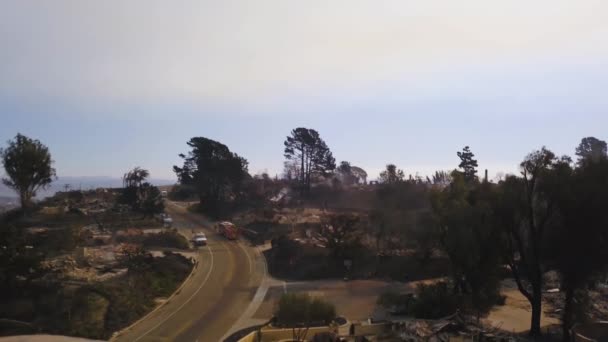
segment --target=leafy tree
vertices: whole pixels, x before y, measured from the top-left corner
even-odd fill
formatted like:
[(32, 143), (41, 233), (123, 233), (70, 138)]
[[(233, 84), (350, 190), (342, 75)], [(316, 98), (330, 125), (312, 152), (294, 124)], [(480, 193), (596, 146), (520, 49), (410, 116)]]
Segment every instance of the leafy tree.
[(311, 175), (317, 173), (323, 175), (331, 172), (336, 168), (335, 159), (327, 145), (316, 130), (301, 127), (292, 130), (291, 135), (287, 137), (284, 143), (284, 155), (287, 160), (299, 163), (298, 169), (299, 183), (303, 190), (310, 191), (311, 181)]
[(138, 206), (145, 217), (164, 212), (164, 204), (161, 192), (158, 187), (154, 186), (149, 183), (145, 182), (139, 188), (139, 204)]
[(297, 258), (300, 251), (300, 247), (298, 242), (290, 239), (287, 235), (281, 235), (274, 238), (271, 241), (272, 250), (273, 254), (274, 261), (285, 262), (292, 264), (295, 258)]
[(501, 230), (494, 228), (493, 202), (495, 197), (495, 191), (490, 183), (478, 183), (471, 185), (466, 183), (464, 174), (455, 173), (452, 184), (443, 190), (434, 190), (432, 198), (433, 210), (438, 220), (441, 245), (451, 261), (455, 290), (460, 294), (466, 294), (471, 300), (471, 304), (478, 316), (486, 311), (495, 303), (499, 296), (499, 273), (503, 255), (502, 251)]
[(569, 172), (570, 159), (566, 157), (558, 158), (550, 151), (544, 148), (530, 153), (520, 165), (522, 177), (510, 176), (500, 183), (501, 194), (495, 208), (497, 224), (501, 226), (507, 234), (508, 262), (519, 290), (530, 303), (532, 308), (530, 335), (537, 336), (541, 335), (540, 324), (542, 305), (543, 263), (546, 258), (545, 253), (547, 241), (547, 231), (554, 226), (558, 214), (554, 190), (558, 188), (561, 174)]
[(324, 325), (331, 323), (336, 316), (336, 312), (334, 306), (317, 298), (311, 298), (308, 294), (290, 293), (285, 293), (279, 300), (275, 313), (277, 323), (281, 326), (292, 328), (293, 341), (301, 341), (305, 339), (309, 328), (312, 324), (316, 323)]
[(423, 319), (439, 319), (453, 314), (458, 310), (459, 304), (457, 299), (449, 289), (448, 283), (444, 282), (441, 282), (429, 285), (423, 284), (418, 285), (416, 289), (416, 299), (410, 304), (412, 313), (415, 317)]
[(175, 184), (168, 193), (168, 197), (172, 200), (179, 201), (184, 201), (196, 199), (196, 192), (191, 185)]
[(387, 164), (385, 171), (380, 172), (379, 179), (380, 183), (387, 184), (393, 184), (403, 182), (405, 177), (403, 170), (397, 168), (395, 164)]
[(143, 237), (139, 237), (143, 246), (147, 248), (154, 247), (164, 247), (180, 249), (189, 249), (190, 247), (188, 240), (181, 234), (176, 231), (178, 230), (169, 230), (154, 234), (147, 234)]
[[(372, 212), (370, 214), (371, 231), (376, 241), (377, 252), (386, 249), (405, 248), (407, 243), (415, 242), (418, 243), (425, 239), (422, 226), (430, 209), (429, 202), (429, 193), (426, 185), (403, 181), (391, 184), (384, 183), (376, 189)], [(423, 246), (411, 246), (414, 247), (429, 247), (430, 243)], [(427, 229), (424, 233), (431, 233), (431, 229)]]
[(136, 166), (134, 169), (130, 171), (123, 175), (123, 185), (125, 188), (132, 187), (140, 187), (145, 180), (149, 177), (149, 171)]
[(347, 255), (352, 248), (356, 248), (359, 244), (361, 235), (361, 231), (359, 225), (360, 220), (357, 216), (340, 214), (331, 216), (323, 225), (321, 231), (321, 235), (334, 256), (335, 257), (342, 257), (346, 256), (351, 257), (354, 255)]
[(582, 139), (580, 144), (576, 149), (576, 154), (579, 158), (577, 162), (579, 166), (584, 164), (587, 162), (597, 162), (604, 159), (608, 158), (608, 147), (606, 142), (598, 139), (594, 137), (587, 137)]
[(118, 199), (119, 203), (124, 204), (130, 206), (132, 210), (139, 210), (139, 191), (138, 187), (134, 186), (129, 186), (122, 189), (120, 196)]
[(257, 174), (244, 183), (244, 192), (247, 198), (247, 206), (262, 207), (269, 204), (269, 200), (277, 195), (285, 185), (283, 182), (271, 178), (266, 172), (259, 174)]
[(600, 274), (607, 269), (608, 265), (608, 213), (605, 209), (605, 203), (608, 203), (608, 160), (603, 158), (591, 163), (584, 163), (575, 170), (567, 170), (560, 174), (559, 186), (555, 188), (556, 205), (559, 211), (559, 223), (550, 235), (550, 259), (561, 275), (562, 289), (565, 293), (565, 302), (562, 319), (564, 341), (570, 341), (569, 331), (574, 323), (575, 297), (580, 304), (586, 295), (586, 288)]
[(8, 147), (5, 149), (0, 149), (0, 153), (5, 170), (8, 177), (2, 179), (3, 183), (17, 192), (20, 198), (22, 208), (27, 211), (32, 199), (40, 189), (46, 189), (51, 183), (56, 176), (56, 172), (52, 165), (53, 162), (48, 148), (39, 141), (32, 139), (18, 133), (14, 139), (8, 142)]
[(159, 189), (146, 181), (149, 176), (149, 171), (136, 166), (136, 168), (126, 173), (123, 177), (123, 183), (125, 186), (122, 190), (120, 201), (125, 204), (129, 205), (135, 211), (139, 211), (143, 213), (144, 217), (151, 216), (155, 214), (163, 212), (164, 208), (164, 203)]
[(464, 178), (467, 183), (473, 182), (477, 180), (477, 175), (476, 177), (477, 172), (478, 162), (474, 158), (474, 154), (470, 150), (469, 146), (465, 146), (462, 152), (457, 152), (458, 157), (461, 159), (461, 163), (459, 164), (459, 168), (463, 170)]
[(351, 171), (351, 166), (350, 162), (346, 161), (342, 161), (338, 167), (337, 166), (337, 171), (341, 173), (347, 174), (351, 174), (352, 170)]
[(196, 189), (202, 209), (213, 215), (219, 215), (222, 205), (231, 200), (238, 200), (245, 180), (249, 179), (247, 160), (230, 151), (227, 146), (216, 141), (202, 137), (194, 137), (187, 143), (191, 150), (187, 155), (179, 154), (184, 161), (183, 167), (174, 166), (174, 171), (182, 185), (191, 185)]
[(346, 185), (350, 185), (355, 184), (358, 180), (356, 176), (354, 175), (353, 170), (350, 163), (346, 161), (342, 161), (338, 167), (337, 166), (337, 171), (340, 176), (342, 182)]

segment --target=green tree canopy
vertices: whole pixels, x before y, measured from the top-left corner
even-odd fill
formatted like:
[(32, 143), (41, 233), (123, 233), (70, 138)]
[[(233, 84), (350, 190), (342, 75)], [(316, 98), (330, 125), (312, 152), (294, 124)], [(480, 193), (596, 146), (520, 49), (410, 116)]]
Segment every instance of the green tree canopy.
[(353, 173), (353, 169), (351, 165), (348, 161), (342, 161), (336, 170), (340, 177), (340, 181), (346, 185), (351, 185), (357, 182), (358, 180), (357, 176)]
[(160, 213), (164, 211), (164, 204), (161, 192), (158, 188), (147, 182), (144, 182), (139, 188), (139, 208), (142, 213), (146, 216), (152, 216), (156, 214)]
[(32, 139), (18, 133), (15, 138), (8, 142), (8, 147), (4, 149), (0, 149), (0, 153), (5, 171), (8, 177), (2, 179), (3, 183), (17, 192), (20, 198), (22, 208), (26, 210), (31, 202), (32, 198), (36, 196), (38, 190), (47, 188), (56, 176), (56, 172), (52, 165), (53, 162), (48, 148), (39, 141)]
[(453, 279), (457, 290), (461, 294), (465, 294), (470, 297), (472, 306), (477, 314), (483, 313), (494, 305), (499, 295), (499, 272), (504, 254), (502, 250), (502, 232), (495, 227), (494, 221), (493, 204), (496, 197), (495, 190), (492, 184), (486, 182), (470, 184), (466, 182), (464, 174), (455, 172), (451, 185), (442, 190), (434, 189), (432, 196), (433, 210), (437, 218), (441, 245), (451, 261)]
[(182, 154), (178, 155), (184, 160), (183, 167), (174, 166), (173, 168), (181, 184), (191, 186), (196, 189), (202, 207), (207, 213), (218, 215), (221, 208), (221, 204), (240, 196), (244, 181), (250, 178), (247, 160), (230, 151), (227, 146), (219, 142), (203, 137), (194, 137), (187, 144), (191, 149), (187, 155)]
[(607, 159), (608, 155), (608, 147), (606, 142), (598, 139), (594, 137), (587, 137), (582, 139), (580, 144), (576, 149), (576, 154), (579, 158), (577, 162), (581, 165), (587, 162), (597, 162), (604, 159)]
[(126, 173), (123, 177), (123, 183), (125, 186), (122, 190), (122, 194), (120, 200), (121, 202), (130, 206), (133, 210), (138, 211), (144, 214), (144, 217), (163, 212), (164, 208), (164, 203), (159, 189), (146, 181), (149, 176), (149, 171), (140, 167), (135, 167), (134, 169)]
[[(561, 287), (565, 294), (565, 304), (563, 312), (563, 328), (564, 340), (569, 342), (569, 332), (575, 322), (575, 298), (584, 299), (587, 287), (601, 274), (608, 269), (608, 213), (605, 209), (605, 203), (608, 203), (608, 160), (603, 158), (591, 163), (584, 163), (576, 169), (566, 169), (559, 174), (558, 185), (553, 190), (554, 201), (559, 213), (559, 219), (555, 227), (548, 234), (549, 242), (548, 246), (550, 263), (558, 270), (561, 276)], [(580, 304), (586, 300), (578, 300)], [(587, 308), (579, 308), (583, 312)]]
[(297, 173), (299, 183), (303, 190), (309, 190), (311, 183), (311, 175), (316, 173), (323, 175), (333, 172), (336, 167), (335, 160), (332, 153), (327, 145), (316, 130), (300, 127), (292, 130), (291, 135), (287, 137), (284, 143), (284, 155), (287, 160), (300, 165), (295, 166), (299, 171)]
[(468, 183), (472, 182), (477, 180), (477, 171), (478, 163), (470, 149), (469, 146), (465, 146), (461, 152), (456, 152), (461, 161), (458, 167), (463, 170), (464, 180)]
[(134, 169), (128, 172), (123, 175), (123, 184), (125, 188), (132, 186), (139, 187), (149, 176), (149, 171), (140, 167), (135, 167)]
[(379, 182), (385, 184), (395, 184), (403, 181), (405, 177), (403, 170), (397, 168), (396, 164), (387, 164), (385, 170), (380, 173), (379, 178)]

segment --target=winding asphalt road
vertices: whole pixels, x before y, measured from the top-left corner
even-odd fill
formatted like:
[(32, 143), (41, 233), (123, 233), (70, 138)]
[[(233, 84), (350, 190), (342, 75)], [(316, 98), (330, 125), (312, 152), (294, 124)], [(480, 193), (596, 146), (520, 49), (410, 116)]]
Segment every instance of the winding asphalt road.
[(237, 322), (247, 319), (244, 315), (252, 310), (252, 300), (260, 294), (259, 288), (265, 277), (265, 262), (262, 256), (245, 242), (229, 241), (214, 232), (209, 222), (200, 215), (191, 213), (174, 204), (168, 203), (167, 209), (174, 221), (174, 226), (188, 236), (194, 231), (207, 233), (208, 246), (199, 248), (198, 255), (199, 262), (192, 276), (184, 285), (181, 290), (159, 309), (113, 339), (117, 341), (141, 342), (146, 341), (208, 342), (219, 341), (230, 331), (235, 330)]

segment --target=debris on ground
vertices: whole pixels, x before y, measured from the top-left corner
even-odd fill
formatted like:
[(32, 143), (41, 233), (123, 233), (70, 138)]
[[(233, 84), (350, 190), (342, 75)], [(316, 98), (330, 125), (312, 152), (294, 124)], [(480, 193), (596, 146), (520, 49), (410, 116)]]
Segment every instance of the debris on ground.
[(393, 327), (393, 331), (404, 341), (427, 341), (431, 342), (456, 341), (477, 341), (481, 340), (504, 341), (516, 341), (523, 340), (519, 336), (501, 331), (498, 327), (490, 327), (481, 325), (463, 316), (459, 312), (439, 320), (427, 320), (413, 319), (396, 322)]

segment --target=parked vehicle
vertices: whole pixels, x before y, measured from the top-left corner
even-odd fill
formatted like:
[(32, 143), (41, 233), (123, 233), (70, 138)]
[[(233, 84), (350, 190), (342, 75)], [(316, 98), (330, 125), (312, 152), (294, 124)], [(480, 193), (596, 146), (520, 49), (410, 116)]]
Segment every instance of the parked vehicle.
[(172, 218), (167, 215), (167, 216), (164, 217), (162, 223), (163, 221), (163, 227), (166, 228), (171, 228), (172, 226), (173, 221)]
[(225, 237), (230, 240), (234, 240), (238, 239), (239, 230), (233, 223), (226, 221), (222, 222), (221, 222), (216, 225), (216, 231)]
[(198, 233), (193, 236), (192, 241), (195, 246), (203, 246), (207, 245), (207, 239), (205, 234), (203, 233)]

